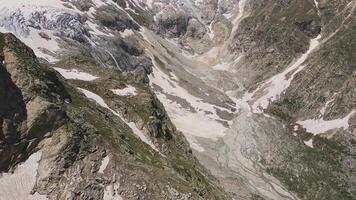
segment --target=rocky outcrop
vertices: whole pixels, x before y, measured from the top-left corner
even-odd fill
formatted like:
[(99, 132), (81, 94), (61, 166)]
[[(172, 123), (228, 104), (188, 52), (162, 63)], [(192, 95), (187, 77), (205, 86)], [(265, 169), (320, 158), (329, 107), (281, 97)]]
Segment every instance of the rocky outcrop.
[(24, 45), (11, 34), (1, 35), (2, 46), (1, 53), (2, 57), (1, 72), (1, 104), (0, 108), (2, 129), (1, 134), (1, 170), (7, 170), (24, 159), (35, 150), (38, 143), (48, 134), (65, 122), (65, 113), (58, 107), (68, 95), (65, 91), (63, 85), (59, 82), (54, 73), (43, 69), (41, 65), (36, 61), (32, 50)]
[(165, 34), (169, 36), (167, 37), (178, 37), (185, 34), (187, 30), (188, 20), (186, 16), (183, 11), (177, 10), (173, 7), (168, 6), (170, 7), (165, 7), (156, 17), (157, 22), (158, 20), (159, 32), (161, 34)]

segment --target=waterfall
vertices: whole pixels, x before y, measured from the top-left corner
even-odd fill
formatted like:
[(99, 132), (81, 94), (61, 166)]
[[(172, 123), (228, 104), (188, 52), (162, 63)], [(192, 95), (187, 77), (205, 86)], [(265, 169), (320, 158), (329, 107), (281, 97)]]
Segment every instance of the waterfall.
[(110, 51), (106, 50), (105, 50), (112, 58), (114, 61), (118, 70), (122, 71), (120, 67), (119, 66), (119, 65), (116, 59)]

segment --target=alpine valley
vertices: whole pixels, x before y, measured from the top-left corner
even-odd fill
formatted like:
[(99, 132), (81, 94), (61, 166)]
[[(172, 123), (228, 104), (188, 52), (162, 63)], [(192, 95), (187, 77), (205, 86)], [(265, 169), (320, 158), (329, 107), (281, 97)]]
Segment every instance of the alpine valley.
[(356, 200), (356, 0), (0, 0), (0, 200), (240, 200)]

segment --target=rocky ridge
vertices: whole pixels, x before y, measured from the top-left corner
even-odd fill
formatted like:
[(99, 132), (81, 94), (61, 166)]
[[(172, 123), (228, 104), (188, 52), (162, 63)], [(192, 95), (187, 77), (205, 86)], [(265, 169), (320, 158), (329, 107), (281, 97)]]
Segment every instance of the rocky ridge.
[[(1, 35), (4, 61), (1, 67), (4, 92), (1, 96), (10, 106), (2, 107), (1, 156), (1, 166), (3, 171), (14, 170), (17, 164), (25, 160), (32, 154), (37, 151), (41, 152), (34, 188), (31, 193), (35, 192), (44, 196), (49, 199), (93, 199), (112, 198), (116, 195), (129, 199), (140, 198), (208, 199), (225, 198), (224, 193), (214, 184), (214, 180), (192, 156), (186, 141), (170, 122), (160, 104), (147, 87), (136, 83), (135, 87), (139, 87), (140, 99), (130, 102), (137, 110), (132, 110), (124, 98), (117, 98), (105, 91), (93, 90), (99, 87), (95, 84), (109, 84), (113, 87), (125, 84), (130, 80), (134, 82), (134, 78), (121, 78), (120, 72), (114, 71), (102, 71), (100, 80), (92, 84), (81, 81), (67, 82), (52, 70), (45, 65), (39, 63), (31, 50), (10, 34)], [(87, 88), (93, 91), (108, 97), (110, 106), (125, 104), (126, 109), (121, 111), (127, 120), (140, 124), (147, 134), (155, 144), (157, 152), (136, 137), (131, 128), (123, 119), (116, 116), (108, 110), (89, 100), (78, 91), (77, 87)], [(16, 187), (10, 178), (9, 182), (1, 182), (5, 188)], [(105, 167), (101, 167), (105, 159), (109, 159)], [(115, 187), (115, 192), (111, 194), (111, 187)], [(147, 103), (153, 105), (148, 108)], [(10, 197), (1, 196), (1, 199)]]

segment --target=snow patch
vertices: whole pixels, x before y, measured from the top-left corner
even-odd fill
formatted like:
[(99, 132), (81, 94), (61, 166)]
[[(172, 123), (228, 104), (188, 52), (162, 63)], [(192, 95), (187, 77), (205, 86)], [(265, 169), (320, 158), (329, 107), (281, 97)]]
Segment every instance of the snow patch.
[(230, 69), (230, 64), (228, 63), (220, 63), (214, 66), (213, 67), (214, 70), (227, 71)]
[(116, 184), (106, 186), (104, 190), (104, 193), (103, 200), (123, 200), (122, 196), (118, 193), (120, 192), (118, 191), (120, 186), (119, 183), (114, 183)]
[(137, 91), (136, 88), (130, 85), (128, 85), (128, 86), (122, 89), (112, 89), (111, 91), (115, 94), (121, 96), (135, 96), (137, 95)]
[(223, 16), (227, 19), (231, 19), (229, 18), (233, 17), (233, 13), (224, 13)]
[(45, 200), (48, 198), (44, 195), (36, 193), (32, 195), (31, 192), (36, 183), (36, 179), (39, 162), (41, 158), (41, 152), (36, 152), (29, 157), (25, 162), (17, 166), (14, 173), (4, 173), (0, 175), (0, 200)]
[(73, 79), (87, 81), (92, 81), (98, 78), (100, 77), (97, 77), (85, 72), (80, 72), (79, 70), (75, 69), (65, 69), (56, 67), (52, 68), (54, 69), (58, 72), (66, 79)]
[(308, 141), (304, 141), (305, 145), (310, 146), (308, 147), (314, 148), (313, 143), (313, 138), (309, 139)]
[(351, 117), (356, 113), (355, 109), (354, 111), (351, 111), (348, 115), (343, 118), (326, 121), (323, 119), (310, 119), (302, 121), (298, 121), (296, 122), (305, 128), (306, 128), (307, 132), (309, 132), (315, 135), (322, 134), (320, 133), (324, 133), (327, 131), (335, 129), (342, 128), (346, 131), (349, 127), (349, 123), (348, 122)]
[(99, 169), (98, 173), (104, 173), (104, 171), (106, 168), (110, 160), (109, 156), (107, 155), (108, 156), (104, 157), (101, 163), (101, 165)]

